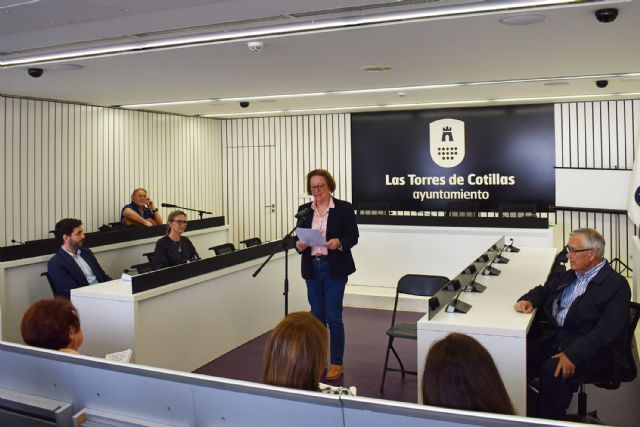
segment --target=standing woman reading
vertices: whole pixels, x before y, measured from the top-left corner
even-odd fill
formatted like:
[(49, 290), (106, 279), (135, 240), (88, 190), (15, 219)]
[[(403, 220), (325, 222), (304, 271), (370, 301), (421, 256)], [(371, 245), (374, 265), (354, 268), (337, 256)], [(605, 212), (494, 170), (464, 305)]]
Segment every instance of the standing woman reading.
[(343, 298), (348, 276), (356, 270), (350, 249), (357, 244), (359, 235), (353, 207), (350, 203), (331, 197), (336, 187), (335, 181), (330, 173), (323, 169), (315, 169), (308, 173), (306, 179), (307, 193), (313, 197), (313, 201), (299, 206), (298, 212), (311, 209), (299, 226), (305, 228), (318, 229), (327, 242), (324, 246), (309, 247), (300, 240), (296, 240), (296, 249), (302, 255), (301, 264), (302, 275), (306, 282), (311, 313), (330, 329), (330, 364), (326, 377), (328, 381), (339, 379), (344, 374), (343, 361), (345, 337), (342, 315), (343, 311)]

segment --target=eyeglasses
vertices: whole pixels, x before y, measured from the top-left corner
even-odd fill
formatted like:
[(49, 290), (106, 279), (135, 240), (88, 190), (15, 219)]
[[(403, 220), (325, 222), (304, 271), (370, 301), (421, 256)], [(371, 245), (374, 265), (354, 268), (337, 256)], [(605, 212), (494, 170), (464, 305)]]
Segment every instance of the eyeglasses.
[(566, 245), (565, 248), (565, 250), (569, 253), (573, 254), (583, 252), (589, 251), (593, 249), (593, 248), (576, 249)]
[(323, 189), (328, 185), (324, 184), (319, 184), (321, 185), (312, 186), (310, 187), (312, 191), (318, 191)]
[(186, 225), (188, 221), (186, 220), (175, 220), (171, 221), (179, 225)]

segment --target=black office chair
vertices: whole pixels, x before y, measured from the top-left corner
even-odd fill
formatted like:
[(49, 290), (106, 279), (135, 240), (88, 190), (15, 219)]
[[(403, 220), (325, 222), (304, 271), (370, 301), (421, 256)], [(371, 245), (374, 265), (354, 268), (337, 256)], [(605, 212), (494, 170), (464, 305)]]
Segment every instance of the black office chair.
[(245, 245), (245, 247), (249, 247), (256, 246), (262, 244), (261, 239), (258, 237), (251, 237), (253, 238), (249, 238), (242, 241), (240, 243)]
[(578, 408), (577, 421), (582, 422), (591, 422), (595, 423), (599, 422), (597, 415), (597, 410), (587, 412), (587, 394), (584, 387), (588, 384), (592, 384), (597, 387), (611, 390), (618, 389), (623, 382), (629, 382), (634, 380), (637, 375), (637, 369), (633, 350), (635, 349), (634, 339), (634, 335), (640, 316), (640, 303), (630, 302), (627, 323), (624, 333), (624, 344), (607, 346), (603, 351), (610, 352), (612, 371), (609, 373), (587, 377), (579, 387), (578, 398)]
[(556, 278), (565, 272), (566, 272), (566, 264), (568, 261), (566, 248), (563, 248), (555, 257), (550, 269), (546, 282), (548, 282)]
[(143, 253), (143, 257), (144, 256), (147, 258), (148, 262), (153, 262), (153, 257), (155, 253), (156, 252), (150, 252), (146, 253)]
[(210, 247), (209, 250), (213, 250), (216, 256), (225, 254), (233, 252), (236, 250), (233, 244), (231, 243), (227, 243), (219, 245), (212, 247)]
[(48, 272), (44, 272), (39, 275), (46, 278), (52, 292), (54, 297), (56, 297), (62, 295), (57, 292), (52, 280)]
[[(410, 371), (406, 370), (397, 352), (393, 346), (394, 338), (400, 338), (417, 340), (417, 326), (415, 323), (411, 324), (395, 324), (398, 303), (400, 294), (404, 294), (427, 297), (433, 295), (449, 282), (449, 279), (443, 276), (409, 274), (402, 277), (399, 281), (397, 287), (392, 318), (391, 326), (386, 332), (388, 339), (388, 343), (386, 353), (380, 390), (381, 394), (383, 391), (387, 371), (394, 371), (402, 373), (402, 379), (407, 374), (417, 375), (417, 371)], [(392, 368), (388, 367), (389, 355), (392, 351), (399, 364), (400, 368)]]

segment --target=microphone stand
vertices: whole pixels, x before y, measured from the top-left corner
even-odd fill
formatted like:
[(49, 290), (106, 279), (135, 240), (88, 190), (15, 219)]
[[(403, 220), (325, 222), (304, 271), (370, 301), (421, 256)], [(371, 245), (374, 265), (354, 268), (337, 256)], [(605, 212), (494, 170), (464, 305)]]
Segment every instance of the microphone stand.
[[(205, 211), (201, 210), (183, 207), (175, 205), (171, 206), (171, 207), (184, 210), (195, 212), (198, 212), (199, 216), (199, 219), (202, 219), (204, 214), (207, 214), (212, 215), (212, 212)], [(166, 207), (164, 206), (160, 205), (163, 207)]]
[(275, 254), (281, 250), (283, 250), (285, 254), (284, 270), (284, 289), (283, 293), (284, 297), (284, 310), (285, 318), (288, 314), (288, 296), (289, 290), (288, 267), (288, 259), (289, 243), (292, 239), (292, 235), (304, 218), (303, 216), (297, 220), (296, 224), (280, 241), (280, 245), (277, 245), (268, 257), (251, 276), (254, 277), (258, 276), (262, 270)]

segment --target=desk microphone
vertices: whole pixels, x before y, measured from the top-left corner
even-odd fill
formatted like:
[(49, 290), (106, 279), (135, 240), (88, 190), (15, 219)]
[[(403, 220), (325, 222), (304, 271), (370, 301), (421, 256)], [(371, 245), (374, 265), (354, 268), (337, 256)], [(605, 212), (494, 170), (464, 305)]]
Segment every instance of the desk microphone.
[(505, 248), (506, 252), (513, 252), (515, 253), (520, 252), (520, 248), (518, 248), (513, 245), (514, 241), (514, 239), (512, 238), (510, 238), (510, 244)]
[(174, 204), (166, 203), (161, 203), (161, 207), (170, 208), (178, 208), (178, 206)]
[(308, 214), (312, 212), (312, 209), (309, 207), (306, 208), (296, 213), (295, 216), (296, 219), (306, 218)]
[(22, 244), (22, 245), (26, 244), (25, 242), (14, 240), (16, 239), (11, 239), (11, 243), (14, 244), (19, 243), (17, 244)]

